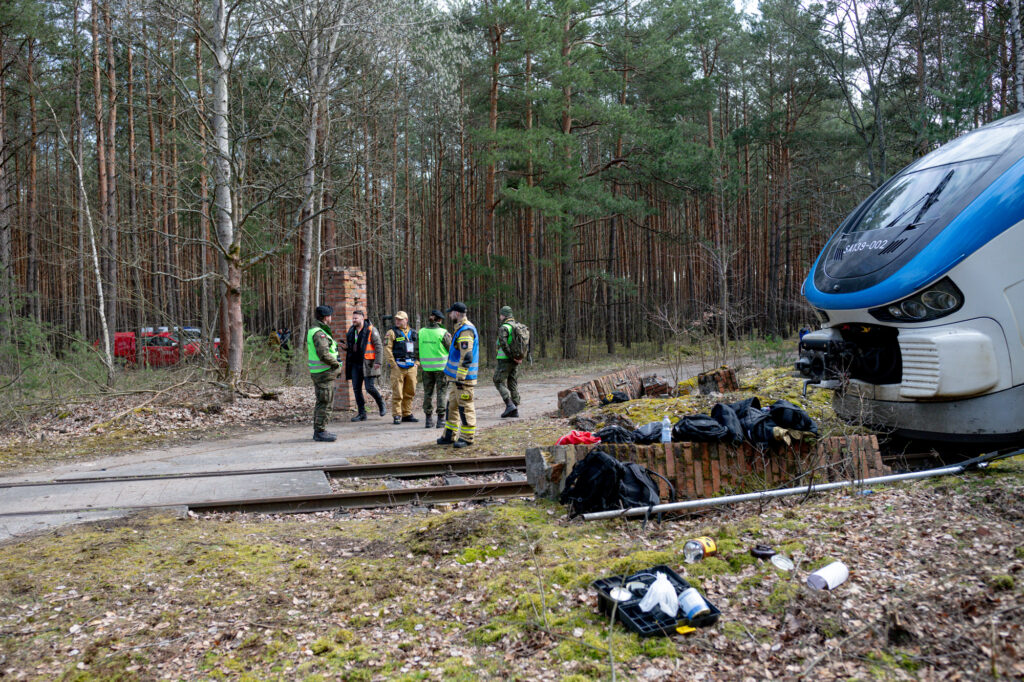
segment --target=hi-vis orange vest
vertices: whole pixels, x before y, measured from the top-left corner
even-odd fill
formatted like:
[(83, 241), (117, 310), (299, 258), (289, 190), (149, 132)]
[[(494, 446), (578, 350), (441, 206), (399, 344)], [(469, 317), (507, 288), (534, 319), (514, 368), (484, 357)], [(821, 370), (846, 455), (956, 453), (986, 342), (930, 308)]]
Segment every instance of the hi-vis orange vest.
[(372, 334), (373, 330), (372, 325), (368, 320), (365, 322), (367, 334), (367, 341), (364, 356), (364, 360), (376, 360), (376, 350), (372, 343)]

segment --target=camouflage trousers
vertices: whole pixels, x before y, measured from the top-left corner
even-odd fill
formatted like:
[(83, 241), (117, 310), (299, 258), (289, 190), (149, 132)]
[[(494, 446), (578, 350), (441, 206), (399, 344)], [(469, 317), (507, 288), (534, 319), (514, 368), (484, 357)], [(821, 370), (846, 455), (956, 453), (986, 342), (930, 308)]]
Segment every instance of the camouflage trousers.
[(447, 378), (443, 371), (424, 371), (422, 375), (423, 397), (423, 408), (425, 415), (430, 416), (435, 413), (439, 419), (445, 414), (446, 404), (446, 398)]
[(493, 381), (500, 395), (505, 402), (512, 401), (517, 407), (520, 403), (520, 396), (518, 390), (518, 374), (519, 364), (512, 361), (513, 360), (498, 359), (496, 369), (493, 376)]
[(314, 431), (323, 431), (330, 420), (332, 413), (335, 390), (335, 372), (329, 370), (311, 375), (314, 386), (316, 402), (314, 409)]

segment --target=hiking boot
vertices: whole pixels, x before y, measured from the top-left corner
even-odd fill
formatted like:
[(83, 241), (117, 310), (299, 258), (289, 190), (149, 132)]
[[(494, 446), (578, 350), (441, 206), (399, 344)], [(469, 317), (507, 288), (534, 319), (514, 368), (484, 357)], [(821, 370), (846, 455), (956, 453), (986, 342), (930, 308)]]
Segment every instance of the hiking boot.
[(359, 413), (350, 419), (350, 421), (355, 422), (367, 421), (367, 415), (365, 411)]
[(454, 432), (446, 428), (441, 438), (437, 439), (436, 442), (439, 445), (451, 445), (455, 443)]
[(383, 400), (379, 401), (377, 404), (379, 411), (380, 416), (383, 417), (386, 415), (386, 411), (385, 406)]
[(509, 399), (505, 402), (506, 407), (505, 411), (501, 414), (501, 418), (516, 418), (519, 416), (518, 413), (517, 405)]
[(403, 421), (401, 417), (399, 416), (394, 416), (393, 419), (393, 424), (397, 425), (401, 423)]
[(429, 429), (434, 427), (434, 423), (433, 416), (429, 415), (427, 415), (425, 419), (425, 428)]
[(459, 449), (469, 447), (473, 444), (472, 443), (461, 438), (453, 443), (453, 448)]
[(406, 415), (401, 418), (401, 422), (412, 423), (419, 423), (419, 419), (412, 415)]
[(445, 421), (441, 415), (440, 414), (437, 418), (436, 424), (436, 428), (440, 429), (445, 427)]
[(313, 436), (313, 441), (326, 442), (333, 442), (337, 439), (335, 435), (325, 430), (317, 431), (315, 429)]

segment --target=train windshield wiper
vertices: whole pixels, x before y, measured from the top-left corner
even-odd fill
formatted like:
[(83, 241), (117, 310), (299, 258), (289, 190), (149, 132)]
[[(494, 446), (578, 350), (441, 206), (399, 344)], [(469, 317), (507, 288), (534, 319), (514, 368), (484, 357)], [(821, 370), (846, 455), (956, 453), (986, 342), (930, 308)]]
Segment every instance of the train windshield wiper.
[(927, 195), (927, 199), (910, 224), (916, 224), (938, 199), (939, 196), (946, 186), (954, 174), (954, 170), (950, 169), (945, 175), (936, 187)]
[(913, 225), (919, 221), (935, 203), (941, 193), (945, 188), (954, 173), (954, 169), (950, 169), (943, 177), (935, 188), (922, 196), (911, 204), (886, 225), (886, 229), (897, 225), (903, 216), (915, 207), (924, 202), (923, 204), (908, 225)]

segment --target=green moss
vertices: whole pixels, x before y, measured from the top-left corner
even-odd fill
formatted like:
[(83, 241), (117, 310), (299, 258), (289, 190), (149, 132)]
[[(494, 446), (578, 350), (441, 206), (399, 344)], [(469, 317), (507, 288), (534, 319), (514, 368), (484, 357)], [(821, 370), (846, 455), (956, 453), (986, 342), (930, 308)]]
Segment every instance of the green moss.
[(761, 627), (753, 627), (752, 630), (744, 627), (742, 624), (734, 621), (728, 621), (720, 625), (720, 629), (727, 638), (734, 641), (747, 641), (752, 636), (759, 641), (766, 641), (771, 639), (771, 633), (767, 628)]
[(685, 571), (686, 575), (700, 578), (704, 578), (715, 575), (722, 575), (734, 572), (728, 562), (719, 557), (713, 556), (685, 566)]
[(990, 577), (988, 582), (991, 588), (995, 591), (1008, 591), (1013, 589), (1015, 584), (1013, 576), (1006, 574), (998, 574)]
[(508, 623), (496, 622), (491, 622), (469, 632), (466, 638), (470, 641), (477, 644), (491, 644), (513, 636), (520, 631), (520, 627)]
[(452, 682), (475, 682), (478, 678), (471, 667), (467, 666), (461, 658), (453, 657), (443, 661), (440, 665), (440, 669), (444, 680)]
[(1015, 548), (1014, 553), (1016, 557), (1020, 559), (1024, 559), (1024, 546), (1019, 546)]
[(505, 549), (494, 546), (488, 547), (476, 547), (466, 548), (456, 561), (462, 564), (469, 564), (479, 561), (483, 561), (489, 558), (503, 556), (507, 553)]
[(673, 565), (680, 557), (675, 552), (643, 550), (631, 553), (625, 556), (605, 562), (601, 566), (601, 575), (627, 575), (658, 565)]
[(315, 655), (321, 655), (330, 651), (334, 648), (334, 644), (331, 639), (322, 636), (311, 644), (310, 648)]
[(777, 614), (785, 611), (788, 604), (796, 595), (799, 589), (795, 581), (780, 581), (773, 587), (771, 593), (763, 600), (763, 605), (766, 611)]

